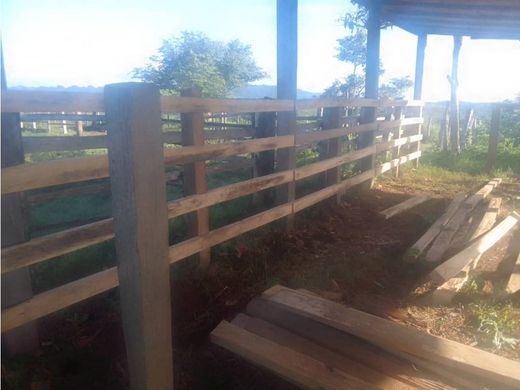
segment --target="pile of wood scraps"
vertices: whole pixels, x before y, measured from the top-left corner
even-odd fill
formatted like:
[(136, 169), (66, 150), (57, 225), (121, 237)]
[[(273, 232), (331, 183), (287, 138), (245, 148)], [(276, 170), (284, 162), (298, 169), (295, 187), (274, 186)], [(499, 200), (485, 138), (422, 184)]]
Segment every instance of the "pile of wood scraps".
[(520, 363), (471, 347), (435, 336), (322, 298), (310, 292), (275, 286), (250, 302), (245, 313), (239, 315), (231, 322), (222, 321), (211, 334), (212, 341), (251, 362), (274, 373), (303, 388), (342, 389), (511, 389), (520, 387)]
[[(469, 196), (461, 195), (455, 197), (444, 213), (408, 251), (405, 257), (408, 262), (421, 260), (427, 263), (434, 263), (438, 265), (431, 271), (423, 282), (430, 285), (431, 294), (428, 298), (432, 304), (446, 304), (451, 302), (454, 297), (461, 289), (471, 276), (475, 275), (479, 261), (482, 255), (509, 233), (519, 223), (520, 215), (513, 211), (499, 222), (497, 221), (502, 203), (501, 197), (490, 197), (494, 189), (501, 183), (501, 179), (493, 179), (474, 194)], [(512, 287), (508, 292), (514, 292), (519, 289)], [(454, 248), (459, 250), (454, 254), (450, 254)]]

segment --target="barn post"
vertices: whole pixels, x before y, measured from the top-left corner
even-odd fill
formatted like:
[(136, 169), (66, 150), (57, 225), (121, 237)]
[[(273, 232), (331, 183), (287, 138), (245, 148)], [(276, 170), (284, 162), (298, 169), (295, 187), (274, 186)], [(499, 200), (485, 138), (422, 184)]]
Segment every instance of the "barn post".
[[(14, 193), (1, 196), (1, 238), (2, 248), (23, 242), (28, 240), (24, 197), (23, 193)], [(19, 113), (7, 113), (1, 112), (1, 168), (24, 164), (24, 153), (22, 139), (20, 117)], [(2, 275), (1, 282), (1, 305), (2, 309), (15, 305), (33, 297), (29, 268), (25, 267)], [(8, 354), (19, 354), (35, 351), (39, 346), (39, 337), (36, 323), (30, 323), (2, 335), (2, 346)], [(3, 51), (0, 44), (1, 81), (1, 90), (3, 91), (7, 89), (3, 56)]]
[(173, 359), (172, 355), (170, 274), (168, 255), (168, 226), (160, 104), (158, 86), (142, 83), (121, 83), (108, 85), (104, 88), (108, 136), (108, 151), (116, 250), (118, 262), (119, 292), (131, 389), (173, 389)]
[(500, 123), (501, 109), (500, 105), (497, 104), (493, 106), (490, 127), (489, 140), (487, 161), (486, 168), (489, 173), (495, 168), (497, 156), (497, 152), (499, 136)]
[(421, 100), (422, 98), (423, 77), (424, 67), (425, 51), (427, 43), (427, 34), (422, 34), (418, 35), (417, 43), (416, 56), (415, 72), (414, 89), (414, 100)]
[[(380, 33), (381, 23), (380, 18), (381, 4), (381, 0), (372, 0), (369, 4), (369, 11), (367, 25), (367, 51), (365, 81), (365, 98), (370, 99), (378, 99), (379, 80), (380, 68)], [(360, 123), (368, 123), (375, 122), (376, 118), (376, 107), (363, 107), (361, 111)], [(364, 132), (359, 135), (359, 148), (363, 148), (368, 147), (373, 144), (374, 140), (375, 131)], [(361, 160), (360, 166), (363, 172), (370, 170), (375, 168), (375, 154)], [(372, 188), (373, 183), (373, 178), (362, 186), (364, 190)]]
[(460, 121), (459, 104), (457, 92), (458, 86), (458, 66), (460, 51), (462, 44), (462, 36), (453, 36), (454, 46), (453, 50), (451, 76), (449, 78), (451, 88), (450, 109), (450, 125), (451, 129), (450, 134), (450, 140), (451, 150), (458, 153), (460, 152)]
[[(258, 114), (258, 118), (254, 122), (255, 134), (255, 138), (261, 138), (272, 137), (276, 135), (276, 113), (272, 112), (263, 112)], [(275, 167), (275, 150), (268, 150), (262, 152), (256, 153), (254, 159), (254, 176), (257, 177), (274, 173)], [(274, 193), (273, 189), (269, 189), (253, 194), (254, 204), (257, 206), (273, 207)]]
[[(322, 127), (324, 131), (340, 128), (342, 123), (342, 108), (338, 107), (333, 107), (329, 108), (324, 108), (323, 113), (323, 125)], [(327, 158), (333, 158), (339, 156), (341, 153), (342, 145), (341, 138), (333, 138), (328, 141), (328, 145)], [(340, 182), (340, 167), (335, 167), (325, 172), (326, 176), (326, 186), (331, 186)], [(338, 193), (336, 197), (336, 202), (339, 203), (341, 199), (341, 195)]]
[[(298, 0), (277, 0), (277, 98), (295, 100), (297, 96), (297, 16)], [(296, 165), (296, 155), (295, 146), (288, 148), (278, 149), (276, 153), (277, 167), (277, 171), (294, 170)], [(296, 114), (294, 110), (289, 112), (279, 112), (278, 116), (277, 135), (294, 135), (296, 131)], [(293, 202), (295, 198), (295, 181), (277, 187), (276, 192), (277, 204), (281, 204)], [(291, 228), (293, 224), (294, 215), (291, 214), (287, 219), (287, 227)]]
[[(204, 131), (204, 116), (201, 111), (196, 113), (185, 113), (181, 114), (182, 144), (184, 146), (204, 145), (205, 140)], [(202, 194), (207, 192), (206, 174), (206, 165), (205, 161), (198, 161), (191, 164), (184, 165), (183, 176), (183, 191), (185, 196), (197, 194)], [(209, 232), (209, 216), (207, 208), (202, 208), (186, 215), (187, 229), (190, 237), (195, 237), (205, 235)], [(211, 249), (207, 248), (198, 253), (199, 268), (205, 269), (209, 266), (211, 259)], [(201, 97), (201, 93), (199, 89), (195, 87), (181, 91), (181, 96), (190, 97)]]

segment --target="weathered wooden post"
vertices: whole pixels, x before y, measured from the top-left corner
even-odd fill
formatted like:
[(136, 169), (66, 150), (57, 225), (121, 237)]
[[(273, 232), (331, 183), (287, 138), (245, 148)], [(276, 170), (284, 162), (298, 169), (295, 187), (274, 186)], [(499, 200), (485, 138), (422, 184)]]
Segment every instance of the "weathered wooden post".
[(108, 149), (116, 250), (118, 261), (119, 291), (131, 389), (173, 389), (173, 362), (172, 353), (170, 279), (168, 255), (168, 222), (164, 171), (163, 142), (161, 126), (159, 87), (142, 83), (122, 83), (105, 86), (105, 104), (108, 134)]
[[(296, 99), (297, 85), (297, 16), (298, 0), (277, 0), (277, 99)], [(278, 118), (277, 135), (294, 135), (296, 131), (296, 111), (290, 112), (278, 112)], [(291, 147), (277, 150), (276, 158), (277, 160), (277, 170), (282, 171), (296, 168), (296, 154), (295, 147)], [(295, 181), (276, 187), (276, 193), (277, 203), (282, 204), (294, 201), (295, 197)], [(293, 224), (293, 214), (287, 218), (289, 229)]]
[(490, 131), (488, 149), (488, 153), (487, 164), (486, 168), (488, 172), (492, 171), (495, 168), (497, 156), (497, 152), (499, 136), (501, 109), (499, 104), (493, 106), (490, 127)]
[[(21, 192), (3, 195), (1, 201), (2, 216), (1, 221), (1, 233), (2, 247), (6, 247), (24, 242), (28, 240), (24, 196)], [(19, 113), (1, 113), (1, 164), (2, 168), (10, 167), (24, 163), (24, 156)], [(2, 275), (1, 291), (2, 295), (2, 309), (13, 306), (31, 298), (33, 294), (29, 269), (25, 267)], [(10, 331), (2, 336), (2, 343), (7, 353), (12, 354), (26, 353), (36, 350), (39, 346), (38, 332), (36, 323), (31, 323)]]
[[(339, 107), (335, 107), (331, 108), (325, 108), (323, 112), (323, 131), (340, 128), (342, 121), (342, 109)], [(331, 158), (339, 156), (341, 153), (341, 138), (335, 138), (328, 141), (328, 147), (327, 158)], [(336, 184), (340, 181), (340, 166), (326, 171), (326, 186), (330, 186)], [(336, 201), (338, 204), (341, 200), (340, 193), (336, 197)]]
[[(258, 120), (254, 121), (256, 125), (255, 130), (255, 138), (266, 138), (275, 136), (276, 130), (276, 113), (272, 112), (264, 112), (258, 114)], [(269, 150), (267, 151), (260, 152), (255, 155), (254, 166), (254, 176), (257, 177), (274, 173), (275, 167), (275, 150)], [(265, 190), (260, 193), (255, 193), (253, 197), (256, 204), (260, 203), (265, 206), (272, 206), (274, 202), (274, 193), (271, 188), (270, 190)]]
[(427, 33), (418, 35), (416, 55), (415, 77), (414, 86), (414, 100), (421, 100), (422, 98), (423, 75), (424, 71), (424, 67), (425, 51), (427, 43)]
[(459, 104), (457, 92), (458, 86), (458, 68), (459, 56), (462, 43), (462, 36), (454, 36), (453, 38), (454, 44), (451, 75), (449, 78), (451, 88), (450, 111), (450, 125), (451, 129), (450, 136), (450, 142), (451, 150), (457, 153), (460, 153), (460, 121)]
[[(404, 107), (396, 107), (395, 110), (395, 119), (401, 121), (405, 116), (404, 111), (405, 111)], [(400, 156), (401, 146), (399, 145), (393, 149), (393, 152), (392, 159), (398, 159)], [(402, 127), (400, 124), (397, 129), (397, 137), (395, 138), (399, 139), (403, 136), (403, 132)], [(400, 168), (398, 164), (394, 169), (394, 175), (397, 179), (398, 178), (400, 174)]]
[[(181, 114), (182, 139), (182, 146), (204, 145), (205, 138), (204, 133), (204, 116), (202, 112)], [(183, 176), (183, 191), (185, 196), (196, 194), (202, 194), (207, 192), (206, 173), (206, 165), (205, 161), (198, 161), (191, 164), (184, 165)], [(209, 216), (207, 208), (203, 208), (186, 215), (187, 229), (190, 237), (194, 237), (207, 234), (209, 231)], [(200, 268), (206, 268), (209, 266), (211, 259), (211, 250), (208, 248), (201, 251), (198, 255)], [(201, 97), (201, 91), (194, 87), (181, 92), (181, 96), (188, 97)]]
[[(369, 3), (369, 11), (367, 25), (367, 50), (365, 88), (365, 98), (374, 99), (378, 98), (380, 66), (380, 9), (381, 7), (380, 0), (374, 0)], [(376, 107), (362, 107), (361, 114), (360, 123), (370, 123), (376, 120)], [(359, 147), (364, 148), (373, 144), (374, 140), (375, 131), (363, 132), (359, 137)], [(369, 170), (374, 169), (375, 163), (375, 154), (361, 160), (361, 168), (363, 172)], [(361, 187), (366, 190), (371, 188), (373, 184), (373, 178)]]

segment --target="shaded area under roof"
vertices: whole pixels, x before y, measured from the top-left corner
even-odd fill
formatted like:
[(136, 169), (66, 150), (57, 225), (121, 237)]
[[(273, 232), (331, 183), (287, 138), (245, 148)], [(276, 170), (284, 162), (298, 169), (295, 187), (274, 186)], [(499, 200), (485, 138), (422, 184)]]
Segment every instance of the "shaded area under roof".
[[(388, 22), (416, 35), (428, 34), (469, 36), (475, 39), (520, 39), (520, 0), (376, 0), (381, 2), (381, 17), (384, 22)], [(370, 1), (359, 1), (365, 4), (370, 5)]]

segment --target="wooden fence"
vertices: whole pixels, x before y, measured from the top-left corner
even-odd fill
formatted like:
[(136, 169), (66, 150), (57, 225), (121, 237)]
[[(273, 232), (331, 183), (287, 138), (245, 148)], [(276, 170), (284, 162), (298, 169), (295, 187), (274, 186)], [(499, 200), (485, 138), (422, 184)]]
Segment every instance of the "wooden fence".
[[(194, 222), (190, 238), (169, 247), (168, 256), (170, 264), (199, 253), (203, 262), (209, 261), (209, 250), (219, 244), (277, 220), (293, 215), (323, 200), (343, 194), (346, 190), (420, 157), (422, 102), (360, 99), (254, 100), (161, 96), (157, 113), (179, 114), (182, 130), (178, 135), (181, 147), (163, 146), (163, 168), (172, 165), (184, 165), (184, 197), (168, 202), (167, 209), (168, 219), (190, 214)], [(2, 166), (2, 197), (40, 189), (109, 177), (109, 155), (122, 152), (108, 143), (108, 154)], [(110, 218), (15, 244), (2, 249), (2, 276), (71, 252), (112, 239), (118, 230), (117, 219)], [(2, 332), (9, 331), (118, 286), (120, 281), (116, 266), (36, 295), (2, 310)], [(49, 113), (69, 113), (59, 115), (72, 115), (79, 112), (104, 113), (106, 95), (95, 93), (5, 91), (2, 97), (2, 111), (14, 118), (15, 132), (20, 132), (20, 114), (26, 119), (48, 118)], [(266, 210), (211, 231), (208, 224), (208, 208), (217, 204), (260, 192), (267, 189), (277, 189), (277, 201)], [(207, 191), (205, 161), (247, 154), (256, 155), (256, 177)], [(214, 142), (203, 129), (207, 113), (249, 114), (257, 122), (242, 140)], [(91, 137), (50, 137), (40, 143), (24, 137), (18, 145), (2, 145), (8, 148), (27, 148), (26, 152), (55, 149), (66, 150), (107, 146), (106, 135)], [(322, 189), (297, 197), (294, 189), (298, 181), (316, 175), (325, 177)], [(297, 166), (295, 152), (320, 145), (321, 157), (319, 161)], [(372, 120), (367, 123), (359, 123), (358, 109), (373, 111)], [(286, 113), (292, 120), (282, 122), (289, 127), (281, 131), (276, 121), (276, 113)], [(341, 167), (359, 162), (356, 175), (344, 176)], [(107, 108), (107, 124), (119, 127), (119, 118)], [(369, 145), (353, 141), (359, 134), (373, 134)], [(112, 189), (120, 178), (110, 177), (113, 197), (121, 193)], [(376, 120), (376, 110), (383, 110), (387, 119)], [(140, 149), (130, 150), (134, 160), (139, 157)], [(128, 163), (122, 155), (112, 165)], [(164, 132), (162, 140), (164, 144), (172, 142)], [(138, 162), (131, 166), (138, 172)], [(129, 115), (152, 115), (147, 112)], [(314, 114), (323, 111), (323, 116)]]

